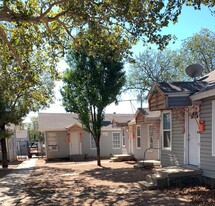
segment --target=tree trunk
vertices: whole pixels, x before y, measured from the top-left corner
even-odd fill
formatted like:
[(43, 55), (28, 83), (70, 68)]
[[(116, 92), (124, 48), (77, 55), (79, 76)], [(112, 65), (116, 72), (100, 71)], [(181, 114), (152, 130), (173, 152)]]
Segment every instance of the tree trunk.
[(8, 168), (7, 154), (6, 139), (5, 138), (1, 138), (1, 143), (2, 157), (2, 168)]
[(100, 149), (100, 143), (99, 139), (100, 141), (100, 136), (98, 137), (97, 135), (96, 140), (97, 154), (97, 165), (100, 166), (101, 166), (101, 162)]

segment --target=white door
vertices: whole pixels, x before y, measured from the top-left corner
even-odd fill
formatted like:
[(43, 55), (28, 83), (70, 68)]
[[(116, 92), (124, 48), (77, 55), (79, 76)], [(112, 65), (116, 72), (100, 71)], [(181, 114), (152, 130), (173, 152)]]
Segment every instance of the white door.
[(70, 155), (78, 154), (82, 154), (80, 152), (80, 136), (78, 131), (71, 131), (70, 136)]
[(189, 115), (188, 124), (188, 164), (193, 165), (199, 166), (200, 152), (200, 133), (198, 133), (199, 129), (198, 126), (199, 118), (197, 117), (195, 118), (191, 116), (193, 115)]

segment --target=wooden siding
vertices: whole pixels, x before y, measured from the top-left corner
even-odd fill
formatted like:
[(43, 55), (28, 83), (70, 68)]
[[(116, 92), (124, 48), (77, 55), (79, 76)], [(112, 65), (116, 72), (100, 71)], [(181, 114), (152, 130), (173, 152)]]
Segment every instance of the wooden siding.
[(171, 151), (169, 150), (161, 150), (161, 162), (162, 166), (178, 166), (183, 165), (184, 161), (184, 131), (183, 126), (177, 118), (175, 118), (175, 113), (177, 112), (173, 110), (172, 113), (172, 147)]
[(166, 100), (164, 95), (158, 92), (154, 94), (153, 94), (150, 99), (149, 102), (149, 107), (150, 111), (155, 111), (165, 109), (166, 104), (165, 106), (165, 104)]
[(200, 116), (201, 120), (205, 121), (205, 131), (201, 133), (200, 142), (200, 166), (203, 172), (203, 175), (208, 177), (215, 178), (215, 156), (212, 156), (212, 100), (215, 100), (215, 98), (210, 98), (203, 100), (201, 107), (200, 114)]
[(144, 122), (144, 118), (145, 120), (144, 116), (145, 115), (143, 115), (139, 112), (136, 118), (136, 122), (141, 123), (139, 122)]

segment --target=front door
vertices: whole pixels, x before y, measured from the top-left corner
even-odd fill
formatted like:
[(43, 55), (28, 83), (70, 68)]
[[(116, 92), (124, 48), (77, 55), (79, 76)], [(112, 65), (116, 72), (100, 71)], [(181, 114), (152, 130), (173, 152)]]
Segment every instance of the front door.
[(193, 112), (190, 112), (188, 118), (188, 164), (198, 166), (200, 161), (200, 136), (198, 124), (199, 120), (198, 114)]
[(72, 130), (70, 134), (70, 154), (72, 155), (77, 154), (81, 154), (80, 145), (80, 133), (76, 130)]

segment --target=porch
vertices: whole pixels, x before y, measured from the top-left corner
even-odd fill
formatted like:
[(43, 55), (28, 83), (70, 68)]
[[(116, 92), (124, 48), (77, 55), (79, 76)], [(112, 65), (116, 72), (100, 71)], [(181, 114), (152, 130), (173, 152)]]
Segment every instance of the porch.
[(181, 187), (188, 186), (201, 185), (202, 183), (202, 173), (201, 169), (197, 168), (180, 167), (172, 166), (170, 167), (165, 167), (158, 169), (154, 169), (154, 174), (150, 174), (146, 176), (146, 181), (140, 181), (139, 184), (142, 189), (160, 189), (170, 187)]

